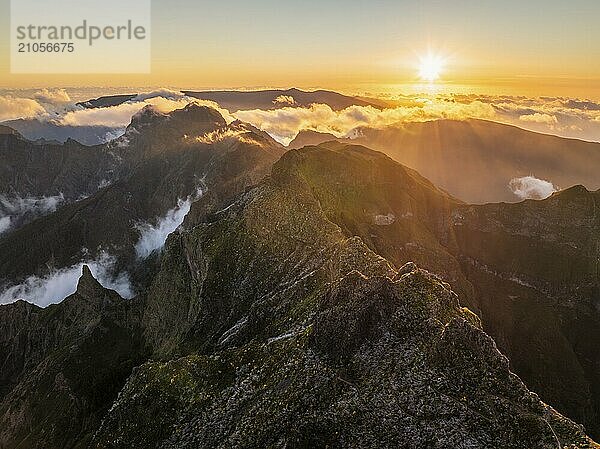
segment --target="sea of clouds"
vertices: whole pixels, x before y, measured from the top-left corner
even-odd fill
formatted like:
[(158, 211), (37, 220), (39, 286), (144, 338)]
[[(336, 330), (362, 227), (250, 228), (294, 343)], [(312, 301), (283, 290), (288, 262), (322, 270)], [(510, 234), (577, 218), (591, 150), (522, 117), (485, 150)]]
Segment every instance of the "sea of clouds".
[(390, 102), (393, 106), (383, 109), (367, 106), (353, 106), (337, 112), (325, 104), (316, 104), (306, 108), (288, 107), (266, 111), (262, 110), (239, 111), (234, 114), (236, 118), (249, 123), (267, 132), (282, 143), (287, 144), (302, 130), (306, 129), (333, 134), (337, 137), (350, 137), (354, 129), (361, 127), (381, 128), (409, 122), (418, 122), (439, 119), (485, 119), (515, 125), (528, 130), (567, 137), (600, 142), (600, 103), (584, 100), (545, 97), (533, 98), (501, 96), (462, 95), (445, 94), (447, 95), (423, 96), (415, 95), (403, 97)]
[(600, 142), (600, 103), (591, 100), (556, 97), (539, 97), (445, 94), (400, 95), (384, 99), (391, 107), (353, 106), (337, 112), (326, 104), (316, 104), (306, 107), (298, 107), (293, 97), (278, 97), (275, 102), (276, 110), (243, 110), (232, 114), (215, 103), (189, 97), (180, 92), (168, 89), (159, 89), (141, 94), (118, 106), (92, 109), (87, 109), (77, 104), (64, 89), (52, 90), (45, 89), (29, 94), (26, 99), (13, 92), (0, 94), (0, 121), (19, 119), (35, 119), (52, 125), (65, 127), (66, 133), (78, 128), (108, 127), (102, 136), (97, 138), (98, 142), (110, 140), (122, 135), (132, 116), (148, 105), (153, 105), (160, 113), (179, 109), (192, 102), (203, 104), (218, 109), (228, 122), (238, 119), (251, 124), (268, 133), (283, 144), (287, 144), (303, 129), (331, 133), (339, 137), (351, 136), (354, 129), (365, 126), (379, 128), (409, 122), (439, 119), (459, 119), (477, 118), (507, 123), (538, 132)]

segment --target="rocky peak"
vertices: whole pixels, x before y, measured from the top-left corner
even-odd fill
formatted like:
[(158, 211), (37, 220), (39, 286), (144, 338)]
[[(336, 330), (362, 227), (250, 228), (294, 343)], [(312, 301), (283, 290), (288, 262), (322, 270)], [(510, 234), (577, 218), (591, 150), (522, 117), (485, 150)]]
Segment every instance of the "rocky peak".
[(183, 108), (167, 113), (162, 113), (149, 104), (131, 118), (132, 120), (126, 131), (126, 135), (130, 142), (137, 140), (143, 146), (148, 146), (160, 150), (177, 146), (184, 136), (200, 136), (226, 127), (227, 123), (218, 111), (212, 108), (194, 103), (190, 103)]
[(175, 110), (169, 114), (172, 119), (191, 122), (198, 124), (207, 124), (221, 127), (226, 125), (226, 121), (218, 111), (213, 108), (192, 102), (181, 109)]
[(149, 126), (158, 124), (166, 120), (167, 115), (160, 112), (155, 107), (151, 105), (147, 105), (135, 114), (132, 117), (130, 124), (127, 129), (132, 130), (140, 131), (144, 128)]
[(91, 299), (96, 298), (103, 295), (105, 289), (94, 277), (88, 265), (84, 264), (82, 268), (82, 274), (78, 282), (76, 293), (82, 298)]
[(581, 185), (576, 185), (562, 190), (561, 190), (553, 194), (553, 198), (554, 197), (561, 200), (571, 201), (578, 198), (585, 198), (594, 193), (586, 188), (585, 186)]

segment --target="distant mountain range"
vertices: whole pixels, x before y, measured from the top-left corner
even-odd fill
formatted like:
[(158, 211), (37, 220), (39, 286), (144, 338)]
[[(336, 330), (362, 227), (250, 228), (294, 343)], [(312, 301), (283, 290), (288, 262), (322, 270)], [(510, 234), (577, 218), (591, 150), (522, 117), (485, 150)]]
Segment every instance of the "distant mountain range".
[(293, 88), (285, 90), (239, 91), (182, 91), (188, 96), (200, 99), (213, 101), (231, 112), (242, 110), (261, 109), (265, 110), (286, 107), (307, 107), (313, 104), (327, 104), (334, 110), (342, 110), (352, 106), (374, 106), (373, 104), (360, 98), (343, 95), (335, 92), (323, 90), (307, 91)]
[[(577, 186), (563, 190), (542, 201), (527, 200), (516, 204), (470, 204), (449, 193), (462, 173), (469, 196), (488, 187), (500, 195), (500, 180), (534, 168), (537, 176), (558, 175), (560, 163), (572, 178), (549, 178), (558, 184), (580, 176), (583, 182), (597, 163), (594, 146), (482, 121), (415, 123), (397, 131), (365, 129), (355, 142), (335, 142), (329, 137), (306, 132), (295, 141), (304, 147), (288, 151), (265, 133), (241, 121), (228, 124), (216, 110), (193, 104), (165, 115), (148, 106), (133, 118), (124, 136), (107, 144), (89, 147), (76, 143), (37, 145), (8, 128), (0, 127), (0, 196), (19, 198), (63, 194), (62, 202), (44, 216), (32, 216), (0, 237), (0, 283), (6, 286), (81, 262), (84, 247), (88, 258), (108, 251), (116, 257), (118, 270), (130, 274), (134, 295), (128, 301), (102, 285), (85, 264), (75, 292), (60, 303), (44, 308), (22, 301), (0, 306), (0, 448), (37, 448), (372, 447), (599, 448), (589, 437), (600, 437), (600, 192)], [(159, 250), (144, 258), (135, 252), (145, 225), (166, 216), (185, 198), (190, 207)], [(442, 187), (390, 157), (409, 159), (449, 183)], [(366, 139), (385, 147), (389, 155), (354, 143)]]
[[(307, 107), (315, 103), (328, 105), (335, 110), (341, 110), (354, 105), (361, 106), (376, 106), (373, 102), (357, 97), (353, 97), (326, 90), (306, 91), (295, 88), (289, 89), (280, 89), (249, 91), (237, 91), (233, 90), (217, 91), (181, 91), (187, 96), (203, 100), (213, 101), (231, 112), (236, 112), (240, 110), (263, 109), (263, 110), (276, 109), (284, 107)], [(126, 94), (101, 97), (77, 103), (87, 108), (100, 108), (120, 105), (135, 98), (138, 94)]]

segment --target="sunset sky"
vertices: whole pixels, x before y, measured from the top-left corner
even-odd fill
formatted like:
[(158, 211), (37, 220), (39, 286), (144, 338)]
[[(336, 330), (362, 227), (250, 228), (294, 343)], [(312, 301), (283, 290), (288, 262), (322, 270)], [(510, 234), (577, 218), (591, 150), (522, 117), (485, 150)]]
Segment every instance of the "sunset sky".
[(438, 55), (446, 61), (436, 85), (451, 90), (483, 90), (496, 93), (575, 96), (600, 99), (600, 4), (597, 0), (547, 1), (506, 0), (406, 1), (397, 0), (359, 1), (309, 0), (298, 2), (267, 0), (215, 2), (198, 2), (189, 0), (153, 1), (152, 54), (152, 73), (147, 75), (11, 75), (9, 63), (9, 0), (0, 0), (0, 26), (3, 31), (0, 41), (0, 88), (92, 86), (165, 86), (196, 88), (272, 87), (321, 87), (340, 90), (393, 92), (419, 86), (419, 58), (428, 53)]

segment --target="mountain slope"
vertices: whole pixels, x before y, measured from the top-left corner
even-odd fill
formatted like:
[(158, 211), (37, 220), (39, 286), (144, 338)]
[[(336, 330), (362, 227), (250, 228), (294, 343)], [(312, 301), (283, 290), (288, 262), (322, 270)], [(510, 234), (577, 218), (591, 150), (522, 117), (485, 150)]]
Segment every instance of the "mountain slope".
[(479, 312), (488, 330), (511, 360), (514, 368), (543, 398), (586, 425), (596, 435), (600, 430), (600, 349), (600, 191), (590, 192), (580, 186), (557, 193), (545, 201), (526, 201), (522, 203), (459, 207), (453, 214), (453, 227), (460, 248), (459, 259), (464, 272), (475, 287)]
[(68, 140), (72, 139), (84, 145), (94, 145), (105, 142), (110, 139), (115, 137), (115, 128), (104, 126), (81, 126), (65, 125), (57, 122), (35, 119), (17, 119), (4, 122), (4, 124), (16, 130), (29, 140), (43, 143), (48, 142), (57, 144), (66, 142)]
[(338, 141), (343, 142), (348, 140), (346, 139), (337, 138), (335, 135), (329, 133), (325, 133), (312, 130), (301, 130), (296, 136), (288, 145), (288, 149), (299, 149), (311, 145), (318, 145), (326, 142), (333, 141)]
[(82, 102), (77, 103), (78, 106), (82, 106), (88, 108), (100, 108), (117, 106), (133, 99), (138, 95), (136, 94), (125, 94), (123, 95), (119, 95), (103, 96), (98, 98), (92, 99)]
[[(600, 180), (596, 169), (600, 164), (600, 144), (541, 134), (498, 123), (479, 120), (456, 121), (452, 120), (437, 120), (427, 122), (402, 124), (380, 128), (359, 128), (356, 133), (360, 136), (350, 143), (359, 144), (383, 152), (395, 160), (416, 170), (435, 184), (460, 199), (469, 203), (504, 202), (515, 202), (519, 199), (508, 187), (512, 179), (531, 175), (551, 182), (562, 189), (581, 184), (592, 190), (600, 189)], [(319, 136), (312, 134), (311, 145), (332, 140), (330, 135)], [(289, 147), (297, 147), (306, 136), (302, 132)]]
[(24, 138), (17, 131), (4, 127), (5, 132), (0, 132), (0, 195), (10, 199), (16, 196), (21, 198), (34, 197), (45, 197), (62, 194), (66, 202), (73, 201), (82, 195), (92, 193), (98, 190), (98, 186), (118, 175), (117, 171), (121, 164), (116, 155), (99, 147), (87, 147), (71, 140), (63, 144), (44, 144), (38, 145)]
[(214, 101), (231, 112), (242, 110), (261, 109), (266, 110), (284, 107), (307, 107), (313, 104), (327, 104), (334, 110), (341, 110), (355, 105), (360, 106), (370, 106), (369, 102), (356, 98), (343, 95), (336, 92), (323, 90), (307, 91), (294, 88), (285, 90), (234, 91), (205, 91), (201, 92), (189, 91), (183, 91), (185, 95), (200, 99)]
[[(306, 91), (295, 88), (289, 89), (278, 89), (247, 91), (226, 90), (222, 91), (197, 91), (185, 90), (181, 92), (187, 96), (203, 100), (213, 101), (231, 112), (242, 110), (261, 109), (266, 110), (284, 107), (307, 107), (315, 103), (328, 105), (335, 110), (341, 110), (351, 106), (378, 106), (374, 103), (366, 99), (344, 95), (336, 92), (324, 90)], [(135, 98), (135, 94), (123, 95), (106, 96), (78, 103), (78, 105), (88, 108), (97, 108), (117, 106)]]

